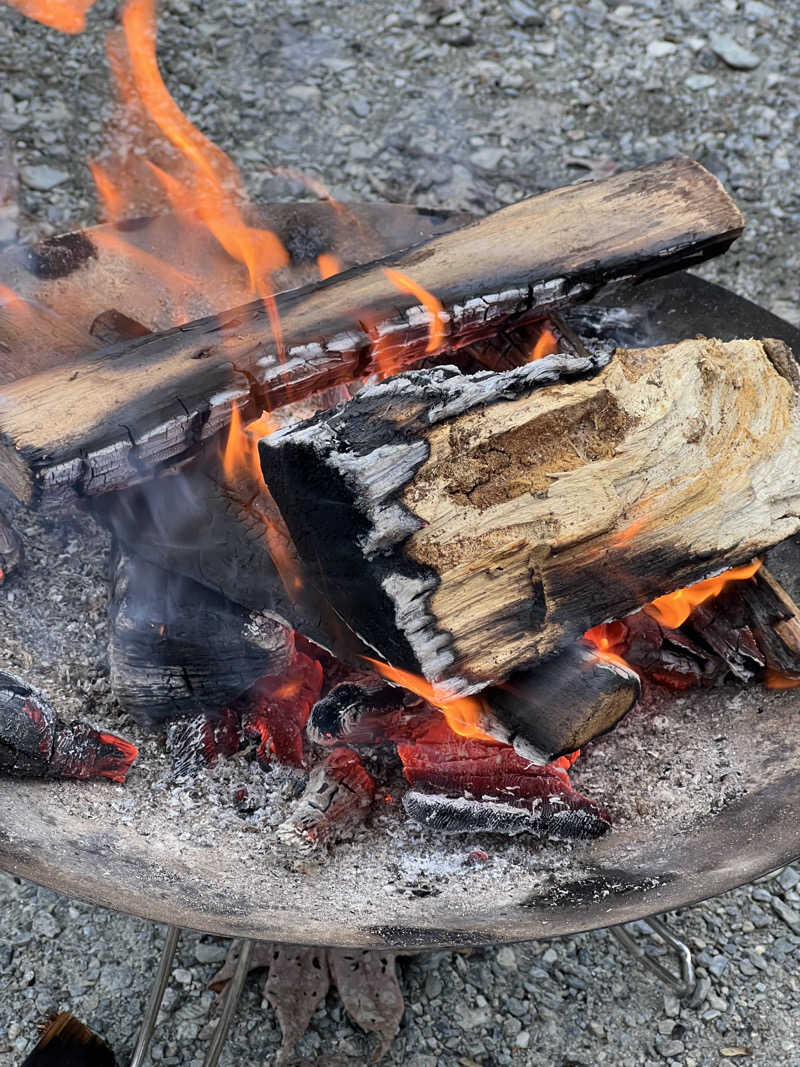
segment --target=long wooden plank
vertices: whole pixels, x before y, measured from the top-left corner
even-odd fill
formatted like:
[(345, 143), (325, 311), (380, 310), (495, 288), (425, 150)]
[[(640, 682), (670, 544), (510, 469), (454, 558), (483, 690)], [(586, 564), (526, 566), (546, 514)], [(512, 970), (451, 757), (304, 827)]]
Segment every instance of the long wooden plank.
[(265, 307), (259, 302), (163, 332), (91, 352), (76, 360), (0, 388), (0, 482), (26, 502), (44, 492), (71, 489), (93, 495), (143, 479), (157, 466), (184, 456), (227, 424), (233, 404), (253, 414), (364, 373), (369, 368), (375, 335), (380, 338), (381, 359), (404, 365), (426, 352), (431, 318), (418, 298), (397, 289), (382, 268), (392, 265), (441, 301), (442, 348), (466, 345), (524, 316), (542, 313), (587, 295), (609, 279), (676, 268), (723, 250), (742, 231), (742, 216), (716, 178), (694, 161), (680, 157), (596, 182), (569, 186), (520, 203), (408, 251), (277, 297), (286, 359), (281, 358)]

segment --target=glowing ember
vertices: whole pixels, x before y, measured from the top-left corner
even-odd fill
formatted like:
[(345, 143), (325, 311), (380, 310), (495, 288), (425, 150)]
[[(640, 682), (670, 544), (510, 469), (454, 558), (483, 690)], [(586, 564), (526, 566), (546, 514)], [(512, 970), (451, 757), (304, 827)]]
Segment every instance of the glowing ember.
[(593, 646), (598, 658), (614, 663), (627, 669), (631, 669), (629, 664), (624, 660), (621, 653), (625, 651), (627, 644), (628, 630), (623, 622), (616, 621), (611, 623), (601, 624), (590, 629), (584, 635), (584, 640)]
[(384, 272), (389, 279), (399, 290), (409, 293), (418, 299), (429, 315), (429, 334), (426, 349), (426, 354), (433, 353), (441, 346), (444, 338), (444, 325), (441, 318), (442, 306), (437, 298), (408, 276), (400, 271), (389, 268), (384, 268)]
[(788, 689), (800, 687), (800, 678), (792, 678), (776, 670), (768, 668), (764, 673), (763, 680), (764, 687), (768, 689)]
[(689, 617), (694, 608), (711, 598), (720, 594), (728, 581), (749, 579), (756, 573), (761, 565), (761, 560), (755, 560), (750, 564), (728, 570), (717, 576), (657, 598), (642, 609), (663, 625), (675, 629), (684, 623)]
[(558, 352), (559, 346), (555, 336), (549, 327), (544, 327), (533, 348), (528, 358), (527, 362), (531, 362), (536, 361), (548, 355)]
[(10, 6), (16, 9), (26, 16), (52, 28), (71, 34), (81, 33), (86, 27), (86, 14), (96, 0), (7, 0)]
[(420, 696), (442, 711), (451, 731), (461, 737), (479, 739), (494, 745), (501, 744), (481, 730), (480, 723), (487, 710), (484, 699), (479, 696), (455, 697), (445, 689), (434, 686), (423, 678), (376, 660), (365, 657), (382, 676)]

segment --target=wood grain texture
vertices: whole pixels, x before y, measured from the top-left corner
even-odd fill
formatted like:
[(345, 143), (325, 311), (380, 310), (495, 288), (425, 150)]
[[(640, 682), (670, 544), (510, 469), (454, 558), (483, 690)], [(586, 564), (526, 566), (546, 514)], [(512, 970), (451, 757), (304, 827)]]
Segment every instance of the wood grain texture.
[(251, 415), (364, 373), (369, 367), (374, 336), (380, 338), (383, 359), (403, 364), (425, 354), (430, 318), (416, 297), (397, 291), (382, 269), (390, 265), (407, 274), (442, 302), (443, 347), (460, 347), (495, 333), (502, 325), (586, 297), (608, 279), (676, 269), (725, 249), (741, 231), (743, 218), (716, 178), (695, 162), (681, 157), (594, 183), (582, 183), (527, 200), (407, 251), (277, 297), (286, 358), (281, 358), (264, 306), (258, 302), (160, 333), (107, 347), (0, 388), (0, 482), (26, 502), (42, 493), (73, 489), (85, 494), (102, 493), (143, 479), (157, 466), (187, 455), (227, 424), (233, 404)]
[(800, 530), (800, 405), (796, 391), (759, 341), (689, 340), (671, 347), (621, 351), (593, 377), (591, 361), (556, 355), (510, 372), (464, 376), (449, 370), (410, 372), (359, 393), (349, 404), (261, 440), (264, 476), (304, 561), (352, 628), (387, 661), (460, 691), (473, 691), (552, 654), (598, 623), (627, 615), (655, 597), (743, 562)]

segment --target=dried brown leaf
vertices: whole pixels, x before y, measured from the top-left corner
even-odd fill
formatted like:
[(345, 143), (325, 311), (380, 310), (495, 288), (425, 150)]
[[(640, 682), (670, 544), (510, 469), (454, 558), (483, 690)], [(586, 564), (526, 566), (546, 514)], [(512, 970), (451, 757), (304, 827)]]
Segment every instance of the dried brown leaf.
[(282, 1044), (276, 1060), (278, 1067), (287, 1062), (296, 1044), (306, 1031), (316, 1009), (328, 992), (330, 981), (326, 949), (291, 945), (273, 945), (265, 994), (277, 1017), (282, 1033)]
[[(232, 940), (225, 962), (220, 969), (208, 983), (208, 988), (219, 994), (223, 994), (230, 983), (236, 968), (243, 943), (242, 939)], [(274, 946), (268, 942), (254, 942), (248, 963), (248, 973), (269, 966), (271, 962)]]
[(752, 1053), (752, 1049), (748, 1047), (724, 1047), (719, 1050), (721, 1056), (729, 1058), (746, 1056), (750, 1056)]
[(404, 1009), (404, 1001), (396, 973), (396, 957), (394, 953), (365, 950), (329, 949), (328, 954), (331, 975), (347, 1013), (364, 1031), (377, 1033), (381, 1041), (373, 1057), (373, 1062), (378, 1062), (388, 1050), (399, 1028)]

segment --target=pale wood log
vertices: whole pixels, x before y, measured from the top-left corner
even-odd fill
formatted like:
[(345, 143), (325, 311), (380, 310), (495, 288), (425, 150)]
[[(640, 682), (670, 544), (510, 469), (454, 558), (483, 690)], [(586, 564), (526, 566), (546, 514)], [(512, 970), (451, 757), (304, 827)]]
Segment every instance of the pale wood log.
[(800, 530), (800, 403), (773, 343), (703, 339), (653, 349), (621, 351), (592, 378), (593, 360), (555, 355), (514, 371), (463, 376), (446, 369), (407, 373), (363, 391), (347, 405), (265, 438), (260, 444), (265, 478), (306, 566), (355, 632), (389, 662), (462, 692), (476, 690), (565, 647), (593, 625), (628, 614), (656, 597), (744, 562)]
[(281, 359), (265, 308), (260, 301), (170, 330), (113, 345), (0, 388), (0, 482), (26, 502), (42, 493), (73, 489), (91, 495), (128, 485), (150, 475), (154, 467), (188, 454), (227, 424), (233, 404), (250, 415), (358, 376), (369, 370), (374, 336), (380, 339), (381, 359), (405, 364), (426, 353), (430, 316), (417, 297), (398, 291), (383, 270), (392, 265), (437, 297), (442, 306), (443, 347), (459, 348), (494, 333), (502, 326), (585, 297), (609, 279), (676, 269), (725, 249), (741, 231), (743, 218), (718, 181), (700, 165), (681, 157), (597, 182), (566, 187), (517, 204), (416, 248), (277, 297), (286, 359)]

